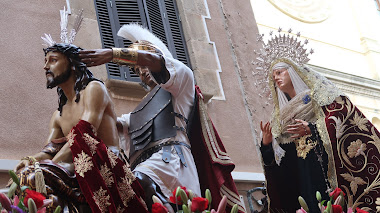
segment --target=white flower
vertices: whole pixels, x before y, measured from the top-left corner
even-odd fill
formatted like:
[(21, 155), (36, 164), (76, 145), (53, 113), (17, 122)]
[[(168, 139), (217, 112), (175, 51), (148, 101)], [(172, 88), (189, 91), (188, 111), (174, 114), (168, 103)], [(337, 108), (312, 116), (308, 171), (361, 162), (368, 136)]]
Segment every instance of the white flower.
[(360, 139), (356, 139), (358, 140), (351, 142), (347, 149), (348, 149), (348, 153), (347, 153), (350, 158), (357, 157), (361, 154), (364, 155), (365, 155), (364, 151), (366, 150), (366, 144), (364, 144)]

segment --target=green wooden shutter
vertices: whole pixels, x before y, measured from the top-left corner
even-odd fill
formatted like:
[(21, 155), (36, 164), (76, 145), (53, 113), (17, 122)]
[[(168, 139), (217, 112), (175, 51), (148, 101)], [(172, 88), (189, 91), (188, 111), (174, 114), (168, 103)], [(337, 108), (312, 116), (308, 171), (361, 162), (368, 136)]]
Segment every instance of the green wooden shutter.
[[(117, 31), (122, 25), (130, 23), (138, 23), (146, 27), (165, 43), (174, 57), (189, 66), (190, 65), (187, 52), (186, 45), (184, 41), (181, 25), (175, 2), (175, 0), (94, 0), (97, 13), (103, 48), (122, 47), (126, 47), (130, 45), (130, 41), (125, 40), (117, 35)], [(130, 68), (126, 66), (119, 67), (118, 65), (111, 63), (107, 63), (108, 77), (112, 79), (120, 79), (130, 81), (140, 81), (139, 77), (128, 69)]]

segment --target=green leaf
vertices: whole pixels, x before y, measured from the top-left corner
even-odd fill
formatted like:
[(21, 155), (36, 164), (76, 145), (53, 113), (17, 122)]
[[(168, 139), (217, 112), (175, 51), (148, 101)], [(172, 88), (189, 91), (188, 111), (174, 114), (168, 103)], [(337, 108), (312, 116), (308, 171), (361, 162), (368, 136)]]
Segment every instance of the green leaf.
[(188, 197), (186, 193), (183, 189), (180, 189), (179, 192), (179, 194), (181, 198), (182, 202), (186, 204), (188, 201)]
[(175, 198), (177, 198), (179, 196), (179, 192), (181, 188), (178, 186), (176, 190)]
[(28, 207), (29, 213), (37, 213), (37, 207), (33, 199), (31, 198), (29, 198), (28, 201)]
[(189, 209), (188, 208), (184, 203), (182, 206), (182, 208), (184, 213), (190, 213)]
[(58, 205), (55, 210), (54, 213), (60, 213), (61, 211), (61, 207), (62, 206)]
[(232, 213), (238, 213), (238, 204), (236, 204), (232, 207), (231, 212)]
[(24, 211), (26, 211), (26, 207), (23, 203), (24, 198), (21, 198), (17, 206)]
[(330, 213), (332, 209), (332, 203), (333, 202), (329, 201), (328, 200), (326, 209), (328, 213)]
[(206, 189), (205, 192), (205, 196), (206, 198), (209, 202), (208, 206), (209, 204), (208, 210), (210, 211), (211, 210), (211, 206), (212, 198), (211, 193), (209, 189)]
[(302, 208), (303, 206), (303, 209), (307, 212), (309, 212), (308, 206), (306, 202), (302, 196), (300, 196), (299, 195), (298, 200), (300, 204)]
[(9, 170), (9, 174), (11, 177), (14, 183), (16, 183), (19, 187), (20, 183), (19, 179), (13, 170)]
[(18, 186), (15, 182), (13, 182), (10, 187), (8, 191), (7, 197), (8, 196), (10, 198), (12, 198), (13, 197)]
[(316, 197), (319, 202), (321, 202), (322, 197), (320, 192), (318, 190), (316, 193)]

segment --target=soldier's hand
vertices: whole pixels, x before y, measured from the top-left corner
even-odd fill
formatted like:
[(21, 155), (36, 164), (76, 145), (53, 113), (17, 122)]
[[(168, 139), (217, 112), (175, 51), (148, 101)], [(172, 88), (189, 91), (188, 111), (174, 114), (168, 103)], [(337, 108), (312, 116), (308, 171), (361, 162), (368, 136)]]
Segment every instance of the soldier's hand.
[(270, 123), (268, 121), (263, 127), (263, 124), (261, 120), (260, 125), (261, 129), (263, 133), (263, 145), (269, 145), (272, 141), (272, 137), (273, 137), (272, 135)]
[(89, 67), (101, 65), (107, 63), (111, 61), (113, 57), (113, 54), (112, 49), (91, 49), (89, 50), (83, 50), (79, 52), (79, 57), (83, 63), (84, 63)]

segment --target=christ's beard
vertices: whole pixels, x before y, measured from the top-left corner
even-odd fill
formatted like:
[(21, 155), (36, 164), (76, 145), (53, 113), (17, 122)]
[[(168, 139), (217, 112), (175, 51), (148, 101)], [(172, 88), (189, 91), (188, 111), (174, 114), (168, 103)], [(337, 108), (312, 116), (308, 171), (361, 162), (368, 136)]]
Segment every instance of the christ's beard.
[(55, 77), (53, 72), (49, 70), (45, 73), (52, 75), (49, 77), (47, 77), (47, 84), (46, 84), (48, 89), (51, 89), (57, 86), (62, 83), (66, 82), (69, 78), (71, 74), (71, 69), (68, 69), (68, 70), (60, 75), (59, 75)]

